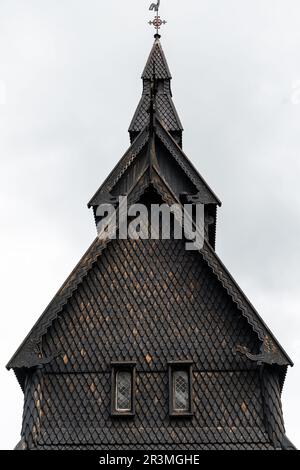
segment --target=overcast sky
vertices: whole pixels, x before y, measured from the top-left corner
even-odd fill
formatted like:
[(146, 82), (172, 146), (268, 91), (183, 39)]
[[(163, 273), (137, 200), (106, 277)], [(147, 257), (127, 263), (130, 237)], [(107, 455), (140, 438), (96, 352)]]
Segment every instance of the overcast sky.
[[(148, 11), (151, 0), (0, 0), (0, 209), (1, 213), (0, 274), (1, 297), (0, 366), (0, 449), (13, 448), (19, 440), (22, 409), (22, 394), (13, 373), (3, 369), (9, 359), (96, 235), (92, 214), (85, 205), (129, 145), (127, 129), (141, 94), (141, 73), (153, 42), (153, 32), (147, 23), (154, 15)], [(294, 0), (161, 0), (161, 16), (169, 21), (162, 33), (162, 42), (173, 77), (174, 101), (184, 126), (184, 150), (223, 202), (218, 217), (217, 252), (297, 365), (288, 372), (283, 397), (283, 404), (288, 437), (300, 448), (299, 386), (300, 382), (300, 219), (300, 125), (300, 1)]]

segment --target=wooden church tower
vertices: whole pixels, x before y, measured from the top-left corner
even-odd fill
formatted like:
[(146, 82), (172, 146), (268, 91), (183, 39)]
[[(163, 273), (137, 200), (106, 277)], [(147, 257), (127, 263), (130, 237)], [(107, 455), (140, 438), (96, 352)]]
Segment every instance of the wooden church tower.
[(105, 202), (113, 203), (118, 210), (118, 196), (127, 196), (130, 203), (165, 204), (203, 203), (205, 210), (205, 243), (200, 251), (186, 251), (184, 240), (139, 240), (123, 239), (101, 240), (97, 237), (49, 305), (8, 364), (8, 369), (13, 369), (24, 393), (24, 408), (21, 440), (16, 449), (179, 450), (237, 450), (294, 449), (285, 432), (281, 403), (281, 395), (290, 359), (220, 260), (215, 251), (217, 208), (221, 203), (182, 150), (182, 126), (172, 100), (170, 72), (160, 41), (157, 35), (143, 74), (143, 94), (129, 129), (131, 146), (90, 201), (97, 222), (97, 207)]

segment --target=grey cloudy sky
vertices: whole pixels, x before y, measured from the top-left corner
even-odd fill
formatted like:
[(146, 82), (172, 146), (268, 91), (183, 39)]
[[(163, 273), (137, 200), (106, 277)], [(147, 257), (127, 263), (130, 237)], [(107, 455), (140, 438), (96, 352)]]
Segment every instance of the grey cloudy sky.
[[(0, 448), (12, 448), (19, 441), (22, 407), (22, 395), (13, 373), (3, 369), (6, 363), (96, 235), (92, 214), (86, 209), (86, 203), (130, 144), (127, 129), (141, 93), (141, 73), (153, 41), (152, 31), (147, 22), (152, 16), (148, 9), (151, 0), (0, 0), (0, 209), (1, 213), (0, 274), (1, 298), (0, 361)], [(288, 437), (300, 448), (300, 414), (298, 402), (300, 379), (300, 232), (300, 132), (300, 4), (299, 0), (177, 0), (162, 0), (161, 15), (169, 21), (163, 32), (162, 42), (173, 76), (174, 101), (185, 128), (184, 150), (223, 202), (218, 219), (217, 252), (297, 365), (289, 371), (283, 395), (284, 411)]]

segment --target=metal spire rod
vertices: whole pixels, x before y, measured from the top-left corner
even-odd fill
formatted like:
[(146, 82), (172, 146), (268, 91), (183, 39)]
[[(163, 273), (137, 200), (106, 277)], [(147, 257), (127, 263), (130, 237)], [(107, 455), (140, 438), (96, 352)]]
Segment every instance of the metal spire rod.
[(154, 11), (156, 12), (156, 16), (153, 21), (149, 21), (149, 24), (154, 26), (156, 30), (156, 35), (159, 35), (159, 30), (161, 27), (163, 25), (167, 23), (165, 20), (161, 20), (160, 15), (159, 17), (160, 0), (157, 0), (157, 4), (153, 3), (151, 4), (149, 9), (150, 11)]

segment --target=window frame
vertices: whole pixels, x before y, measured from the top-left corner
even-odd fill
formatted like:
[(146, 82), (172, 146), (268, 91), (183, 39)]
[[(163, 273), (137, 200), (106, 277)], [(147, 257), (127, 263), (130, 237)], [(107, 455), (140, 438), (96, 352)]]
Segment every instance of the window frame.
[[(135, 417), (135, 406), (136, 384), (136, 363), (131, 361), (112, 361), (111, 366), (111, 416), (116, 417)], [(117, 379), (118, 373), (123, 371), (127, 371), (131, 373), (132, 386), (131, 387), (131, 410), (120, 410), (116, 408), (117, 402)]]
[[(169, 416), (176, 418), (186, 418), (194, 416), (193, 397), (193, 361), (170, 361), (168, 364), (169, 386)], [(175, 409), (174, 404), (174, 371), (183, 371), (188, 374), (189, 388), (189, 406), (188, 410), (179, 410)]]

